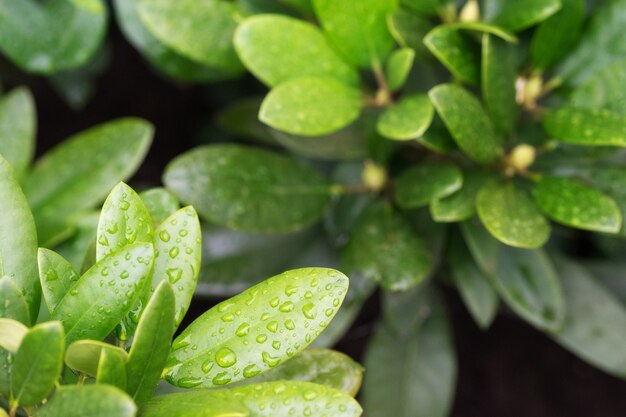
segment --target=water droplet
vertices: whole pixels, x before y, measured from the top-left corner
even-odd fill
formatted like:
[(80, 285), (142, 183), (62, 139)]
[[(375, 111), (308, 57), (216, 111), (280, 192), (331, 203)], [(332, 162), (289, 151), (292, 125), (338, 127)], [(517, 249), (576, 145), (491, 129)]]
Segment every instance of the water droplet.
[(70, 291), (70, 295), (75, 296), (78, 294), (78, 290), (76, 288), (72, 288)]
[(304, 410), (303, 413), (304, 416), (306, 417), (310, 417), (312, 413), (311, 408), (307, 406)]
[(269, 323), (268, 324), (266, 327), (270, 332), (274, 333), (276, 332), (278, 328), (278, 323), (275, 321), (273, 321)]
[(303, 396), (305, 400), (309, 401), (314, 400), (318, 396), (316, 392), (311, 390), (309, 390), (305, 392)]
[(329, 283), (329, 285), (328, 283), (325, 287), (325, 288), (328, 292), (329, 291), (332, 289), (333, 285)]
[(308, 304), (307, 304), (302, 307), (302, 311), (305, 317), (312, 320), (315, 319), (317, 313), (316, 312), (314, 304), (310, 303)]
[(262, 361), (271, 367), (274, 367), (280, 363), (280, 358), (275, 357), (271, 356), (268, 352), (262, 352)]
[(295, 322), (294, 324), (293, 320), (286, 320), (284, 324), (286, 329), (290, 330), (294, 330), (295, 328)]
[(277, 340), (276, 340), (272, 342), (272, 346), (275, 350), (279, 350), (281, 346), (281, 342)]
[(174, 284), (179, 281), (182, 277), (182, 269), (178, 268), (170, 268), (165, 271), (168, 276), (170, 283)]
[(179, 236), (182, 237), (186, 237), (188, 235), (188, 231), (184, 229), (181, 229), (179, 232)]
[(285, 294), (288, 296), (290, 296), (294, 294), (298, 291), (298, 287), (292, 286), (287, 286), (285, 289)]
[(260, 344), (264, 343), (267, 339), (267, 336), (265, 334), (261, 334), (256, 337), (256, 341)]
[(237, 358), (234, 352), (230, 348), (224, 347), (218, 350), (215, 355), (215, 360), (220, 367), (225, 368), (232, 366), (237, 362)]
[(113, 224), (109, 226), (106, 230), (109, 234), (113, 234), (117, 233), (118, 229), (118, 225), (117, 223), (113, 223)]
[(169, 232), (166, 230), (162, 230), (159, 234), (159, 238), (164, 242), (168, 242), (170, 239), (171, 238)]
[(179, 248), (175, 246), (170, 249), (169, 254), (172, 259), (176, 258), (179, 254), (180, 252)]
[(330, 308), (328, 308), (325, 310), (325, 314), (327, 317), (331, 317), (334, 313), (334, 309)]
[(104, 234), (101, 234), (98, 238), (98, 243), (103, 246), (109, 246), (109, 244), (108, 240)]
[(228, 384), (231, 380), (232, 379), (231, 375), (227, 372), (222, 372), (218, 374), (212, 379), (212, 383), (215, 385), (224, 385)]
[(277, 307), (280, 301), (278, 297), (275, 297), (270, 300), (270, 306), (275, 308), (276, 307)]
[(267, 320), (270, 316), (270, 314), (268, 313), (263, 313), (261, 317), (262, 322), (263, 321)]
[(185, 250), (185, 253), (189, 255), (193, 253), (193, 250), (189, 247), (188, 246)]
[(127, 270), (123, 270), (120, 274), (120, 278), (123, 279), (125, 279), (129, 277), (129, 274)]
[(319, 281), (317, 277), (315, 277), (311, 279), (310, 284), (311, 287), (316, 287), (318, 285)]
[(279, 311), (284, 312), (290, 312), (293, 310), (294, 306), (293, 302), (289, 301), (288, 301), (284, 303), (279, 307)]
[(237, 328), (236, 333), (236, 335), (240, 337), (246, 336), (249, 333), (250, 327), (251, 326), (247, 323), (243, 323)]
[(124, 211), (128, 210), (130, 206), (129, 202), (125, 200), (122, 200), (120, 203), (120, 209)]
[(185, 348), (190, 345), (188, 338), (184, 338), (180, 339), (177, 338), (173, 343), (172, 345), (172, 349), (173, 351)]
[(310, 334), (306, 334), (305, 339), (306, 343), (310, 343), (312, 339), (311, 335)]
[(210, 359), (208, 359), (204, 361), (201, 366), (201, 369), (203, 373), (207, 374), (210, 372), (214, 365), (214, 362)]
[(339, 306), (341, 302), (342, 301), (338, 298), (335, 298), (333, 301), (333, 306), (335, 307), (339, 307)]
[(253, 377), (259, 374), (261, 371), (255, 364), (251, 364), (251, 365), (246, 366), (243, 371), (243, 373), (244, 377), (249, 378)]
[(231, 313), (227, 313), (221, 317), (221, 320), (224, 322), (231, 322), (235, 320), (235, 315)]
[(192, 388), (196, 387), (202, 383), (202, 380), (199, 378), (191, 376), (187, 377), (183, 377), (177, 381), (177, 385), (183, 388)]
[(312, 298), (313, 294), (311, 291), (306, 291), (305, 295), (304, 293), (304, 298), (307, 299), (308, 299)]

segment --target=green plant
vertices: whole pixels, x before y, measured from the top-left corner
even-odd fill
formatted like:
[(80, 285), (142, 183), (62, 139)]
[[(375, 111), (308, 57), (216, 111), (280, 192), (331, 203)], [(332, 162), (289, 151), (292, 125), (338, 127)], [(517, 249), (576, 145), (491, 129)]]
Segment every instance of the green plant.
[[(152, 215), (136, 192), (122, 182), (114, 188), (104, 203), (98, 224), (96, 246), (86, 262), (89, 266), (81, 276), (63, 257), (50, 249), (37, 248), (35, 223), (11, 165), (0, 156), (0, 230), (3, 236), (0, 257), (0, 405), (13, 417), (17, 415), (50, 416), (225, 416), (314, 415), (359, 416), (362, 410), (353, 398), (360, 385), (362, 368), (344, 355), (330, 350), (303, 350), (327, 325), (340, 306), (348, 286), (348, 278), (334, 269), (310, 268), (287, 271), (222, 302), (197, 318), (172, 341), (173, 335), (189, 307), (200, 267), (201, 249), (200, 223), (192, 206), (177, 210), (154, 228)], [(199, 390), (153, 395), (161, 378), (180, 388), (203, 388)], [(45, 311), (38, 313), (42, 294)], [(239, 387), (216, 389), (235, 382)]]

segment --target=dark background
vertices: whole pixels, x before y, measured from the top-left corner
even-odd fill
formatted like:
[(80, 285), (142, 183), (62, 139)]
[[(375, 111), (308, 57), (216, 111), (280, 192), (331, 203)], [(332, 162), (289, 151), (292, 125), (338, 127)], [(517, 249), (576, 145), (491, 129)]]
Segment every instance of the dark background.
[[(453, 417), (626, 417), (626, 382), (614, 378), (584, 363), (540, 333), (509, 314), (500, 315), (488, 332), (479, 331), (455, 293), (448, 291), (447, 296), (453, 319), (459, 367), (458, 383)], [(199, 87), (178, 85), (155, 74), (132, 47), (123, 38), (116, 27), (112, 27), (107, 41), (110, 54), (110, 65), (97, 80), (97, 90), (83, 110), (72, 110), (59, 96), (46, 79), (23, 75), (4, 60), (0, 64), (5, 90), (20, 85), (28, 85), (34, 93), (38, 112), (38, 155), (72, 134), (99, 123), (123, 116), (139, 116), (152, 122), (156, 127), (156, 136), (149, 155), (133, 181), (158, 185), (165, 166), (172, 158), (202, 142), (210, 139), (201, 133), (216, 110), (243, 89), (263, 91), (253, 79)], [(361, 360), (364, 345), (372, 331), (378, 308), (375, 297), (367, 303), (359, 319), (336, 348)], [(212, 305), (214, 301), (195, 300), (189, 316), (200, 313)]]

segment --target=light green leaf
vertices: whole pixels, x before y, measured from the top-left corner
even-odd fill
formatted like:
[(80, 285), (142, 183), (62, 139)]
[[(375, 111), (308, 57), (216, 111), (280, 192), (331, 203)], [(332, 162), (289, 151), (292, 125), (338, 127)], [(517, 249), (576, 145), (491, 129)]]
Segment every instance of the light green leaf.
[(24, 337), (28, 331), (27, 327), (19, 321), (8, 318), (0, 318), (0, 348), (4, 349), (9, 352), (16, 353)]
[(410, 224), (401, 215), (382, 205), (376, 205), (369, 208), (360, 219), (355, 228), (351, 238), (343, 253), (343, 263), (349, 272), (359, 271), (368, 278), (380, 283), (386, 290), (405, 290), (419, 284), (429, 275), (434, 265), (433, 256), (428, 249), (423, 239), (413, 231)]
[(96, 241), (97, 227), (99, 219), (99, 211), (91, 211), (83, 214), (79, 215), (72, 219), (75, 228), (73, 236), (66, 240), (61, 244), (55, 247), (55, 251), (69, 261), (73, 268), (77, 271), (81, 270), (89, 248), (93, 249), (93, 258), (95, 263)]
[(119, 389), (115, 387), (102, 384), (96, 385), (70, 386), (60, 387), (52, 398), (45, 406), (40, 408), (35, 412), (34, 417), (82, 417), (86, 416), (93, 417), (135, 417), (137, 407), (129, 396)]
[(322, 215), (330, 199), (330, 186), (325, 178), (312, 169), (305, 166), (292, 159), (268, 151), (235, 145), (214, 145), (198, 148), (177, 158), (167, 167), (164, 177), (164, 183), (181, 201), (194, 206), (201, 216), (215, 223), (239, 230), (261, 233), (276, 232), (292, 232), (306, 228), (318, 220)]
[(230, 299), (219, 304), (199, 317), (175, 339), (163, 376), (171, 383), (184, 388), (220, 386), (254, 376), (275, 367), (305, 348), (328, 324), (341, 304), (348, 287), (348, 278), (336, 270), (321, 268), (305, 268), (285, 272), (267, 280)]
[(504, 134), (511, 132), (514, 127), (518, 113), (518, 107), (516, 101), (516, 88), (517, 70), (513, 47), (505, 42), (485, 33), (482, 39), (482, 78), (481, 85), (483, 98), (492, 120), (498, 131)]
[(26, 88), (17, 88), (0, 98), (0, 148), (2, 156), (11, 164), (18, 178), (21, 178), (30, 164), (34, 154), (36, 129), (36, 112), (34, 100), (30, 91)]
[(517, 188), (511, 183), (490, 182), (483, 186), (478, 193), (476, 198), (477, 212), (482, 222), (490, 233), (496, 238), (507, 245), (522, 248), (538, 248), (544, 245), (550, 237), (551, 228), (549, 223), (527, 193)]
[(567, 143), (591, 146), (615, 146), (626, 147), (626, 115), (603, 109), (580, 109), (564, 107), (559, 109), (548, 111), (543, 124), (546, 131), (555, 138)]
[(421, 60), (429, 59), (432, 56), (422, 41), (425, 35), (432, 29), (433, 25), (428, 19), (400, 8), (387, 16), (387, 22), (389, 30), (396, 42), (404, 48), (410, 48), (414, 50), (417, 57)]
[[(566, 308), (559, 278), (550, 258), (541, 250), (518, 249), (504, 246), (500, 250), (496, 272), (494, 276), (494, 284), (504, 302), (515, 312), (531, 324), (543, 330), (556, 331), (563, 325)], [(565, 275), (564, 281), (569, 278)]]
[[(232, 395), (230, 390), (188, 390), (185, 392), (180, 392), (171, 394), (155, 396), (150, 402), (141, 407), (139, 415), (141, 417), (250, 417), (251, 415), (247, 407), (236, 397)], [(183, 407), (179, 406), (182, 404), (186, 405)]]
[(359, 91), (332, 78), (326, 77), (304, 77), (288, 81), (271, 90), (264, 100), (259, 113), (259, 119), (266, 124), (278, 130), (293, 134), (304, 136), (320, 136), (334, 132), (347, 126), (358, 118), (361, 111), (361, 97)]
[(47, 322), (33, 327), (26, 333), (14, 358), (11, 375), (11, 395), (9, 401), (11, 405), (29, 406), (37, 404), (49, 394), (61, 372), (63, 361), (64, 340), (63, 335), (63, 329), (60, 322)]
[(486, 23), (482, 22), (457, 22), (449, 25), (451, 27), (460, 29), (480, 32), (484, 34), (489, 34), (497, 37), (509, 43), (517, 43), (518, 41), (517, 37), (513, 34), (500, 27)]
[(600, 191), (574, 179), (559, 177), (542, 177), (533, 189), (534, 198), (542, 211), (555, 221), (571, 227), (587, 230), (612, 233), (618, 233), (622, 224), (622, 215), (617, 203), (612, 198)]
[(568, 105), (574, 108), (585, 109), (603, 109), (612, 111), (621, 114), (626, 114), (626, 91), (620, 87), (626, 83), (626, 59), (622, 59), (614, 62), (592, 76), (584, 83), (579, 87), (574, 90), (570, 96)]
[(449, 0), (400, 0), (401, 4), (420, 14), (428, 16), (438, 16), (441, 12), (448, 1)]
[(14, 319), (26, 325), (30, 325), (30, 316), (27, 303), (22, 294), (11, 278), (6, 276), (0, 278), (0, 317)]
[(388, 31), (386, 21), (387, 15), (395, 10), (397, 6), (397, 0), (363, 0), (356, 2), (340, 2), (332, 0), (313, 0), (315, 12), (333, 46), (350, 62), (356, 66), (364, 68), (369, 68), (382, 64), (393, 46), (393, 39)]
[(423, 135), (430, 125), (434, 115), (434, 111), (431, 103), (428, 97), (424, 94), (417, 94), (415, 95), (407, 96), (384, 111), (378, 119), (377, 128), (378, 132), (383, 136), (395, 140), (408, 140), (417, 138)]
[(28, 306), (30, 316), (26, 324), (35, 323), (40, 304), (41, 289), (38, 278), (37, 265), (37, 236), (34, 221), (27, 202), (10, 165), (4, 158), (0, 155), (0, 214), (0, 232), (2, 236), (0, 240), (0, 276), (8, 276), (13, 282), (22, 295)]
[(557, 12), (561, 7), (561, 0), (506, 0), (501, 1), (496, 13), (491, 16), (486, 16), (487, 20), (492, 23), (503, 28), (513, 31), (520, 31), (545, 20)]
[(157, 187), (141, 192), (139, 195), (151, 215), (154, 224), (157, 225), (178, 210), (180, 206), (179, 202), (176, 197), (167, 190), (163, 188)]
[(478, 85), (480, 81), (480, 54), (478, 45), (467, 35), (459, 28), (452, 26), (444, 25), (440, 25), (431, 30), (423, 39), (424, 44), (451, 73), (455, 77), (463, 82), (474, 85)]
[(469, 219), (475, 215), (476, 211), (476, 196), (478, 192), (490, 176), (486, 172), (477, 170), (467, 170), (462, 172), (462, 185), (460, 189), (449, 195), (438, 199), (432, 200), (430, 204), (430, 212), (433, 219), (438, 222), (457, 222)]
[(460, 86), (449, 84), (442, 84), (430, 90), (429, 96), (436, 110), (458, 145), (470, 158), (479, 163), (491, 163), (502, 154), (502, 138), (497, 135), (492, 122), (477, 98)]
[(273, 87), (290, 80), (303, 77), (328, 77), (349, 85), (357, 85), (359, 81), (358, 73), (343, 60), (331, 47), (321, 31), (311, 24), (294, 18), (278, 15), (257, 15), (244, 20), (237, 29), (234, 40), (237, 51), (243, 63), (254, 75), (268, 86)]
[(99, 47), (106, 31), (107, 12), (105, 4), (100, 0), (53, 0), (43, 3), (28, 1), (0, 0), (0, 50), (24, 71), (40, 74), (50, 74), (60, 71), (78, 67), (86, 63)]
[(126, 389), (127, 381), (127, 373), (125, 364), (125, 360), (113, 351), (108, 349), (103, 349), (100, 354), (100, 355), (96, 377), (96, 384), (108, 384), (124, 390)]
[(142, 314), (131, 347), (126, 365), (127, 375), (127, 391), (139, 406), (151, 398), (159, 380), (169, 354), (170, 345), (174, 331), (175, 295), (170, 284), (166, 281), (162, 281), (158, 286)]
[(85, 339), (101, 340), (111, 332), (122, 318), (135, 306), (149, 277), (152, 267), (154, 255), (154, 250), (152, 244), (144, 243), (137, 243), (121, 249), (109, 255), (88, 270), (70, 290), (68, 294), (60, 301), (52, 314), (54, 318), (62, 321), (66, 332), (66, 342), (69, 344), (76, 340)]
[(110, 344), (94, 340), (79, 340), (70, 344), (67, 348), (65, 355), (65, 362), (70, 368), (82, 373), (92, 376), (97, 376), (102, 358), (102, 354), (105, 350), (111, 355), (116, 355), (123, 364), (127, 361), (128, 355), (125, 350)]
[(397, 50), (392, 53), (387, 60), (386, 65), (386, 72), (388, 87), (391, 91), (396, 91), (402, 88), (406, 82), (412, 68), (415, 57), (415, 52), (413, 49), (405, 47)]
[(215, 0), (207, 0), (200, 2), (193, 0), (179, 0), (175, 2), (168, 0), (138, 0), (138, 10), (141, 21), (152, 34), (160, 41), (182, 55), (210, 67), (236, 72), (242, 67), (231, 41), (237, 25), (236, 18), (236, 6), (230, 2)]
[(500, 249), (503, 245), (491, 235), (476, 218), (464, 221), (460, 224), (463, 237), (471, 254), (481, 270), (489, 275), (495, 274)]
[(418, 208), (427, 205), (432, 201), (436, 200), (449, 195), (460, 189), (463, 183), (463, 178), (461, 170), (452, 163), (438, 161), (434, 162), (423, 162), (404, 171), (400, 176), (395, 179), (395, 199), (397, 203), (402, 209), (409, 209)]
[(54, 311), (58, 304), (69, 291), (79, 278), (78, 274), (69, 263), (60, 255), (53, 251), (41, 247), (38, 252), (38, 264), (41, 286), (44, 299), (50, 312)]

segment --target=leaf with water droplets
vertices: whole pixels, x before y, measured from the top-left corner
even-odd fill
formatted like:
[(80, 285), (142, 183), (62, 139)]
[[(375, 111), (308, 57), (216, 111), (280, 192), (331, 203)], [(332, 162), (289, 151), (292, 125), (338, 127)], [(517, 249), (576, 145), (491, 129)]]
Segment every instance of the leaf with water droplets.
[(127, 379), (127, 375), (125, 358), (123, 358), (114, 351), (109, 349), (103, 349), (100, 354), (96, 376), (96, 384), (107, 384), (112, 385), (126, 391)]
[(30, 164), (34, 154), (35, 142), (36, 120), (36, 111), (34, 101), (31, 92), (26, 88), (17, 88), (3, 96), (0, 100), (0, 148), (2, 156), (11, 164), (18, 178), (21, 178)]
[(8, 318), (0, 317), (0, 348), (4, 349), (9, 352), (14, 353), (17, 351), (22, 341), (28, 330), (26, 326), (19, 321)]
[(66, 332), (66, 340), (68, 344), (76, 340), (85, 339), (101, 340), (109, 334), (126, 314), (134, 307), (148, 282), (153, 265), (154, 253), (153, 245), (148, 243), (137, 243), (125, 247), (109, 255), (97, 263), (86, 272), (59, 303), (51, 316), (62, 321)]
[(602, 109), (582, 109), (567, 107), (547, 111), (543, 124), (545, 129), (550, 135), (563, 142), (580, 145), (593, 146), (613, 146), (626, 147), (626, 116), (610, 110)]
[(57, 305), (79, 278), (78, 274), (69, 263), (62, 256), (51, 250), (43, 248), (40, 248), (38, 252), (38, 263), (42, 293), (46, 303), (50, 312), (54, 311)]
[(219, 386), (255, 376), (276, 366), (292, 357), (311, 343), (313, 339), (323, 331), (335, 314), (342, 302), (348, 287), (348, 278), (336, 270), (321, 268), (305, 268), (289, 271), (271, 278), (214, 307), (199, 317), (175, 339), (163, 376), (172, 384), (186, 388)]
[(154, 188), (141, 192), (139, 195), (150, 213), (154, 223), (156, 226), (180, 208), (180, 204), (177, 198), (170, 192), (164, 188), (157, 187), (159, 188)]
[(175, 325), (175, 294), (170, 284), (166, 281), (162, 281), (158, 286), (142, 314), (131, 347), (126, 365), (127, 375), (127, 391), (139, 406), (151, 398), (159, 380), (168, 356)]
[(92, 376), (97, 376), (100, 361), (102, 357), (102, 352), (107, 351), (119, 357), (122, 362), (126, 362), (128, 357), (126, 351), (116, 346), (107, 343), (94, 340), (79, 340), (69, 345), (65, 353), (65, 364), (72, 369), (86, 374)]
[(426, 205), (435, 200), (449, 195), (460, 189), (463, 183), (463, 178), (461, 170), (454, 164), (450, 162), (440, 161), (435, 162), (423, 162), (410, 168), (405, 171), (395, 179), (395, 199), (400, 208), (407, 209), (419, 208)]
[(33, 417), (82, 417), (86, 416), (93, 417), (135, 417), (137, 408), (131, 398), (118, 388), (109, 385), (101, 384), (95, 384), (97, 385), (63, 386), (57, 389), (54, 395), (46, 405), (38, 408)]

